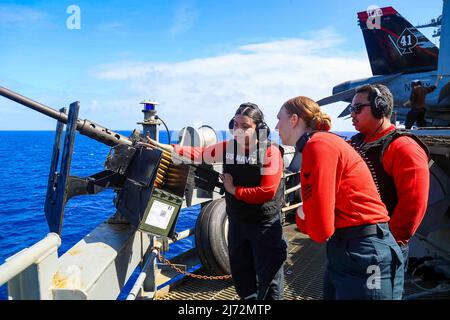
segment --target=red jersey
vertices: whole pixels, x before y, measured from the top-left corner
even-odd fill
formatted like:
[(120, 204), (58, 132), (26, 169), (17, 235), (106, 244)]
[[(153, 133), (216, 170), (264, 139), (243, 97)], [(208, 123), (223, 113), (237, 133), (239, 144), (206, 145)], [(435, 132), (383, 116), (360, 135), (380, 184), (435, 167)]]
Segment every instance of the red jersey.
[[(266, 156), (263, 162), (263, 167), (261, 173), (261, 181), (259, 186), (251, 187), (236, 186), (235, 194), (235, 198), (250, 204), (261, 204), (270, 200), (275, 196), (277, 190), (282, 176), (283, 166), (283, 161), (280, 150), (277, 146), (271, 144), (267, 149)], [(224, 141), (217, 144), (209, 146), (205, 148), (199, 147), (181, 147), (174, 145), (174, 151), (180, 155), (188, 157), (198, 162), (203, 162), (211, 164), (217, 162), (224, 162), (224, 154), (227, 150), (227, 144), (231, 141)]]
[[(398, 202), (391, 216), (390, 224), (390, 228), (396, 241), (402, 244), (406, 244), (416, 231), (422, 221), (427, 208), (429, 189), (429, 176), (428, 157), (424, 150), (410, 137), (404, 136), (393, 140), (385, 151), (382, 160), (382, 164), (385, 171), (393, 178), (397, 193)], [(391, 125), (390, 127), (365, 141), (367, 143), (375, 141), (379, 139), (395, 129), (395, 125)]]
[(303, 232), (307, 234), (316, 242), (323, 242), (333, 235), (336, 229), (367, 224), (381, 223), (389, 221), (388, 212), (379, 195), (370, 172), (365, 162), (353, 148), (343, 139), (336, 135), (324, 132), (316, 132), (306, 144), (302, 153), (302, 162), (300, 178), (303, 204), (303, 214), (296, 214), (297, 227)]

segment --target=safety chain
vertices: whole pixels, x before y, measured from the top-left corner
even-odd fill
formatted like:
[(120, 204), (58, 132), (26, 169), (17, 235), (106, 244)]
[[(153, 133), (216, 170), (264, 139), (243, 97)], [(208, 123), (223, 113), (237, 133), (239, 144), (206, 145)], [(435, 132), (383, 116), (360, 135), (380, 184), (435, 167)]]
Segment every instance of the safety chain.
[(222, 280), (229, 279), (233, 276), (230, 275), (214, 276), (199, 275), (195, 274), (182, 270), (163, 256), (161, 255), (160, 250), (159, 248), (155, 247), (151, 248), (157, 250), (158, 259), (164, 263), (164, 264), (168, 265), (172, 268), (179, 273), (189, 277), (206, 280)]

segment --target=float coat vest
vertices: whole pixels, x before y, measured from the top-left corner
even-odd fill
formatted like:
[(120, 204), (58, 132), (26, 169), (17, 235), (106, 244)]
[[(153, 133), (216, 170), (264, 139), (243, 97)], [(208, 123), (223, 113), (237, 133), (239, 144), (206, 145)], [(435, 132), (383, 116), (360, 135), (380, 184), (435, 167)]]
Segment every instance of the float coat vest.
[(408, 136), (417, 142), (423, 149), (426, 153), (429, 159), (430, 159), (428, 148), (418, 137), (410, 133), (402, 132), (397, 130), (393, 130), (386, 135), (375, 141), (368, 143), (364, 143), (364, 136), (360, 132), (351, 138), (350, 143), (353, 147), (361, 156), (368, 166), (371, 173), (377, 189), (383, 203), (385, 204), (390, 216), (391, 216), (398, 202), (397, 191), (393, 177), (388, 174), (384, 169), (382, 161), (384, 153), (388, 146), (396, 139), (403, 136)]
[[(238, 154), (237, 149), (237, 142), (232, 139), (227, 145), (224, 155), (223, 173), (228, 173), (232, 176), (234, 185), (245, 187), (255, 187), (260, 185), (262, 175), (261, 174), (262, 164), (259, 160), (261, 157), (256, 150), (250, 153), (246, 149), (245, 154)], [(226, 209), (228, 216), (244, 223), (255, 223), (271, 219), (274, 215), (279, 214), (284, 203), (284, 195), (285, 183), (282, 177), (275, 195), (271, 200), (262, 204), (250, 204), (235, 198), (235, 196), (225, 191)], [(268, 143), (268, 148), (271, 146)]]

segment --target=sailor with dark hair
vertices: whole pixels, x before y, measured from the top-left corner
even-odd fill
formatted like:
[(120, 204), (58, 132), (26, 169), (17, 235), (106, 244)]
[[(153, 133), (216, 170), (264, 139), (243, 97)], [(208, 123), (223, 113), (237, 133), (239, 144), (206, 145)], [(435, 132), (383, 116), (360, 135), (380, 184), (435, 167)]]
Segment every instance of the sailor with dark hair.
[(408, 242), (417, 230), (426, 212), (429, 189), (429, 153), (427, 148), (418, 137), (412, 134), (398, 131), (390, 121), (393, 108), (393, 96), (386, 86), (378, 84), (361, 86), (357, 89), (350, 108), (353, 125), (359, 133), (351, 138), (351, 144), (368, 164), (382, 200), (386, 206), (391, 218), (389, 225), (396, 240), (402, 249), (406, 265), (407, 264), (409, 247)]
[(428, 87), (423, 87), (422, 82), (417, 80), (411, 83), (411, 92), (410, 99), (403, 105), (412, 107), (411, 108), (407, 115), (405, 123), (405, 128), (410, 130), (412, 126), (417, 120), (417, 127), (423, 127), (427, 126), (425, 118), (426, 108), (425, 100), (427, 95), (435, 90), (437, 86), (435, 85)]
[(284, 200), (284, 179), (282, 179), (283, 161), (280, 149), (268, 139), (269, 129), (264, 120), (263, 113), (257, 105), (252, 103), (245, 103), (240, 105), (235, 114), (228, 124), (233, 138), (205, 148), (197, 147), (182, 147), (174, 145), (174, 151), (180, 155), (196, 160), (201, 160), (206, 163), (223, 162), (223, 181), (225, 189), (226, 210), (229, 224), (228, 231), (228, 245), (230, 268), (236, 291), (242, 300), (274, 300), (283, 299), (284, 277), (283, 265), (287, 257), (287, 244), (283, 235), (281, 212)]
[[(235, 138), (233, 143), (235, 152), (228, 148), (226, 154), (239, 154), (236, 150), (243, 134), (245, 143), (251, 153), (252, 145), (256, 147), (256, 158), (262, 159), (260, 151), (267, 150), (267, 156), (263, 157), (268, 160), (255, 166), (248, 163), (243, 164), (235, 155), (232, 162), (226, 161), (224, 168), (224, 184), (227, 191), (225, 195), (229, 225), (228, 245), (231, 271), (237, 292), (242, 299), (264, 299), (271, 300), (283, 298), (284, 278), (283, 264), (287, 257), (287, 244), (283, 237), (281, 218), (281, 209), (284, 199), (284, 182), (281, 178), (283, 166), (281, 154), (277, 146), (271, 145), (267, 138), (269, 131), (268, 127), (265, 123), (262, 111), (254, 104), (246, 103), (241, 105), (236, 112), (233, 121), (232, 128)], [(256, 141), (251, 137), (256, 129)], [(264, 143), (269, 144), (265, 148)]]

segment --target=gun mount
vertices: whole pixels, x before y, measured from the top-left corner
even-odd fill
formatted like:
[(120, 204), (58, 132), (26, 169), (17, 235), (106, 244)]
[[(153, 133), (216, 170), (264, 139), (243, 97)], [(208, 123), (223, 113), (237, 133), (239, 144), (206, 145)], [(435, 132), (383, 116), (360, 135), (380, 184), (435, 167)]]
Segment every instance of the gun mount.
[[(170, 153), (163, 145), (152, 139), (149, 149), (148, 139), (135, 130), (129, 138), (89, 120), (78, 119), (79, 102), (71, 103), (68, 115), (66, 109), (56, 110), (5, 88), (0, 86), (0, 95), (57, 120), (57, 126), (45, 206), (45, 212), (50, 231), (61, 234), (65, 205), (70, 198), (80, 195), (97, 193), (109, 188), (117, 193), (115, 200), (116, 216), (125, 217), (126, 221), (144, 231), (158, 235), (172, 237), (177, 216), (185, 197), (188, 206), (191, 206), (193, 187), (198, 187), (211, 194), (217, 186), (222, 191), (222, 184), (218, 181), (219, 173), (204, 165), (184, 164), (182, 158)], [(105, 170), (87, 177), (69, 176), (75, 131), (111, 147), (110, 152), (105, 162)], [(57, 172), (63, 123), (67, 125), (61, 164), (61, 171)], [(146, 118), (144, 130), (157, 139), (157, 130), (148, 126), (158, 126), (158, 121), (149, 122)], [(155, 116), (154, 103), (151, 112)]]
[[(152, 298), (157, 290), (156, 283), (163, 283), (170, 273), (156, 266), (156, 246), (163, 252), (167, 252), (170, 244), (195, 234), (195, 247), (180, 255), (186, 270), (201, 265), (212, 274), (225, 275), (230, 273), (227, 245), (228, 220), (223, 197), (223, 185), (218, 179), (223, 163), (210, 165), (187, 162), (158, 141), (158, 126), (162, 120), (156, 114), (156, 102), (148, 100), (143, 102), (144, 108), (143, 134), (136, 130), (128, 137), (122, 135), (89, 120), (78, 119), (79, 102), (72, 103), (68, 111), (64, 108), (58, 111), (0, 86), (0, 95), (53, 118), (57, 120), (56, 131), (44, 209), (50, 231), (61, 234), (65, 206), (68, 200), (75, 196), (98, 193), (108, 188), (116, 193), (114, 200), (116, 211), (114, 217), (101, 224), (65, 254), (58, 258), (56, 252), (48, 258), (53, 261), (44, 281), (27, 281), (28, 277), (10, 278), (22, 272), (14, 266), (18, 260), (1, 267), (5, 276), (0, 273), (0, 285), (7, 280), (11, 297), (20, 298), (86, 299), (91, 298), (114, 299), (138, 265), (142, 265), (142, 271), (129, 295), (133, 299), (137, 296)], [(76, 130), (81, 134), (111, 147), (104, 164), (104, 170), (87, 177), (70, 176), (70, 167)], [(283, 177), (287, 182), (285, 205), (282, 210), (283, 217), (302, 206), (299, 195), (298, 174), (299, 168), (292, 165), (295, 158), (295, 149), (284, 146), (283, 158), (286, 169)], [(197, 129), (186, 127), (178, 133), (178, 144), (184, 146), (207, 146), (218, 142), (216, 133), (210, 126), (203, 126)], [(195, 204), (201, 204), (201, 209), (194, 228), (176, 233), (174, 229), (181, 208), (190, 207)], [(61, 275), (65, 277), (74, 265), (79, 266), (81, 280), (79, 286), (68, 290), (60, 281)], [(66, 128), (62, 152), (60, 152), (64, 124)], [(34, 268), (30, 272), (37, 277), (41, 277)], [(45, 240), (43, 244), (53, 245), (52, 241)], [(48, 260), (42, 260), (42, 264), (48, 265)]]

